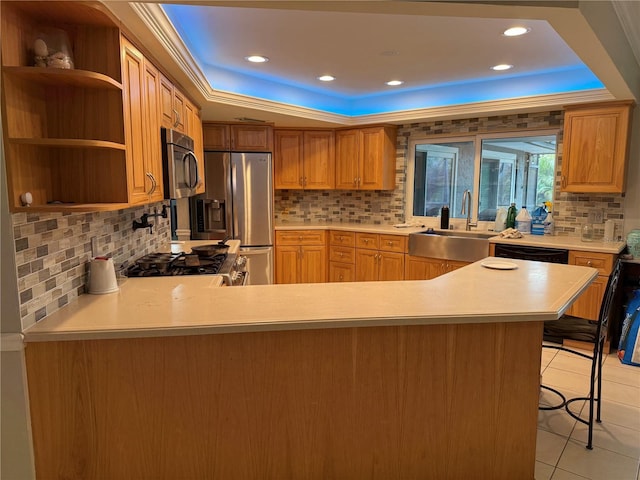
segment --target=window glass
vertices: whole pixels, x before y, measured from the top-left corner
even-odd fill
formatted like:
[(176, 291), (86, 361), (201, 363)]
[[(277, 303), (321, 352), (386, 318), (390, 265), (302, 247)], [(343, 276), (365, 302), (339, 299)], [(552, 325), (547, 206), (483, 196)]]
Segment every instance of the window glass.
[(428, 144), (418, 144), (415, 148), (415, 156), (413, 210), (413, 216), (438, 216), (442, 207), (446, 204), (450, 210), (450, 217), (461, 217), (460, 212), (462, 194), (465, 189), (472, 190), (474, 178), (474, 164), (475, 148), (473, 140), (463, 142), (444, 142)]
[(407, 192), (408, 217), (437, 217), (443, 205), (449, 206), (451, 218), (465, 218), (461, 213), (463, 192), (469, 189), (472, 193), (472, 210), (474, 219), (491, 222), (495, 220), (497, 210), (502, 207), (506, 208), (514, 201), (519, 208), (525, 206), (532, 211), (545, 202), (552, 202), (555, 177), (556, 133), (551, 130), (533, 135), (514, 134), (492, 135), (478, 135), (474, 137), (417, 141), (411, 142), (413, 158), (408, 171), (408, 184), (414, 187)]
[(555, 166), (556, 135), (508, 137), (485, 139), (481, 140), (480, 185), (479, 192), (478, 221), (494, 221), (497, 209), (501, 207), (508, 208), (511, 202), (515, 202), (518, 209), (525, 205), (530, 212), (547, 201), (552, 202)]

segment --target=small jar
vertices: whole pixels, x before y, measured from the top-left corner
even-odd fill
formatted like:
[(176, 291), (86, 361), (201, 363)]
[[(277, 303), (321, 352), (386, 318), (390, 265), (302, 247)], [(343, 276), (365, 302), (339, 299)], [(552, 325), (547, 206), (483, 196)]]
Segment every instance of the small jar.
[(593, 225), (589, 224), (585, 224), (582, 228), (581, 239), (584, 242), (592, 242), (594, 238), (594, 232)]

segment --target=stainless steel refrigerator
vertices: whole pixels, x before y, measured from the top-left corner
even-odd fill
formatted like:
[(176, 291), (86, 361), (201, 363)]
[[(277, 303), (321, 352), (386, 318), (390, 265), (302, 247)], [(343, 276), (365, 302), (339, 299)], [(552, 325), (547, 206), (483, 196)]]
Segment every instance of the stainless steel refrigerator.
[(272, 163), (271, 154), (265, 153), (249, 153), (205, 152), (205, 193), (190, 198), (191, 238), (219, 240), (227, 237), (240, 240), (241, 244), (240, 255), (247, 257), (248, 284), (273, 284), (274, 249)]

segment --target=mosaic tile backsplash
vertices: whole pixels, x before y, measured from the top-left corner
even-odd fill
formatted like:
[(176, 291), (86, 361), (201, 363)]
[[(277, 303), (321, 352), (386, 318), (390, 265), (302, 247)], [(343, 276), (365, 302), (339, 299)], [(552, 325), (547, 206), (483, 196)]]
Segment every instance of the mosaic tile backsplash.
[[(91, 238), (97, 237), (99, 255), (112, 256), (117, 267), (124, 265), (141, 256), (158, 250), (170, 240), (170, 219), (155, 218), (153, 234), (144, 229), (132, 231), (132, 221), (145, 213), (161, 207), (159, 203), (118, 211), (69, 214), (49, 213), (18, 213), (12, 215), (14, 231), (19, 297), (22, 323), (25, 328), (71, 302), (84, 292), (87, 281), (87, 266), (91, 256)], [(408, 144), (413, 139), (438, 135), (494, 132), (562, 127), (563, 111), (428, 122), (403, 125), (398, 128), (396, 159), (396, 189), (392, 191), (275, 191), (275, 214), (277, 222), (328, 222), (393, 224), (405, 221), (405, 190)], [(623, 232), (624, 195), (583, 195), (559, 193), (560, 169), (562, 158), (562, 130), (558, 137), (558, 150), (554, 218), (557, 235), (578, 235), (590, 212), (596, 209), (603, 213), (603, 220), (612, 219), (617, 223), (617, 236)], [(596, 236), (603, 236), (604, 224), (594, 225)]]
[(147, 228), (133, 231), (132, 222), (146, 212), (153, 211), (154, 207), (161, 209), (161, 203), (112, 212), (100, 212), (65, 214), (57, 213), (20, 212), (12, 215), (21, 317), (24, 329), (70, 302), (86, 291), (88, 272), (88, 263), (91, 258), (91, 241), (94, 236), (97, 241), (97, 255), (112, 257), (117, 268), (128, 265), (134, 259), (157, 250), (170, 241), (170, 219), (155, 218), (150, 221), (154, 224), (152, 235)]
[[(492, 133), (558, 128), (558, 156), (556, 160), (556, 185), (554, 199), (554, 217), (556, 234), (574, 236), (579, 234), (591, 211), (598, 210), (603, 213), (603, 221), (613, 219), (616, 223), (616, 234), (622, 234), (623, 228), (624, 195), (584, 195), (560, 193), (560, 170), (562, 162), (562, 140), (563, 110), (544, 112), (436, 121), (402, 125), (398, 128), (396, 170), (396, 189), (392, 191), (351, 192), (347, 191), (307, 191), (291, 190), (276, 191), (275, 200), (276, 222), (339, 222), (389, 224), (405, 222), (405, 185), (409, 141), (437, 135), (448, 135)], [(596, 236), (604, 236), (604, 224), (595, 224), (594, 229)]]

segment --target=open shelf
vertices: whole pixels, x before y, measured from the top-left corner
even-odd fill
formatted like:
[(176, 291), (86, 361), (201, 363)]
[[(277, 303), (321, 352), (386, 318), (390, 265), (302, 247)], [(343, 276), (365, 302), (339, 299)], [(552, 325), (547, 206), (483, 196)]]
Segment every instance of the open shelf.
[(27, 67), (5, 66), (2, 71), (17, 78), (50, 86), (65, 86), (100, 89), (109, 89), (122, 90), (122, 84), (109, 76), (99, 73), (90, 71), (73, 69), (61, 69), (37, 67)]
[(15, 144), (65, 148), (77, 148), (100, 149), (126, 150), (125, 144), (107, 141), (97, 140), (59, 138), (9, 138), (8, 142)]

